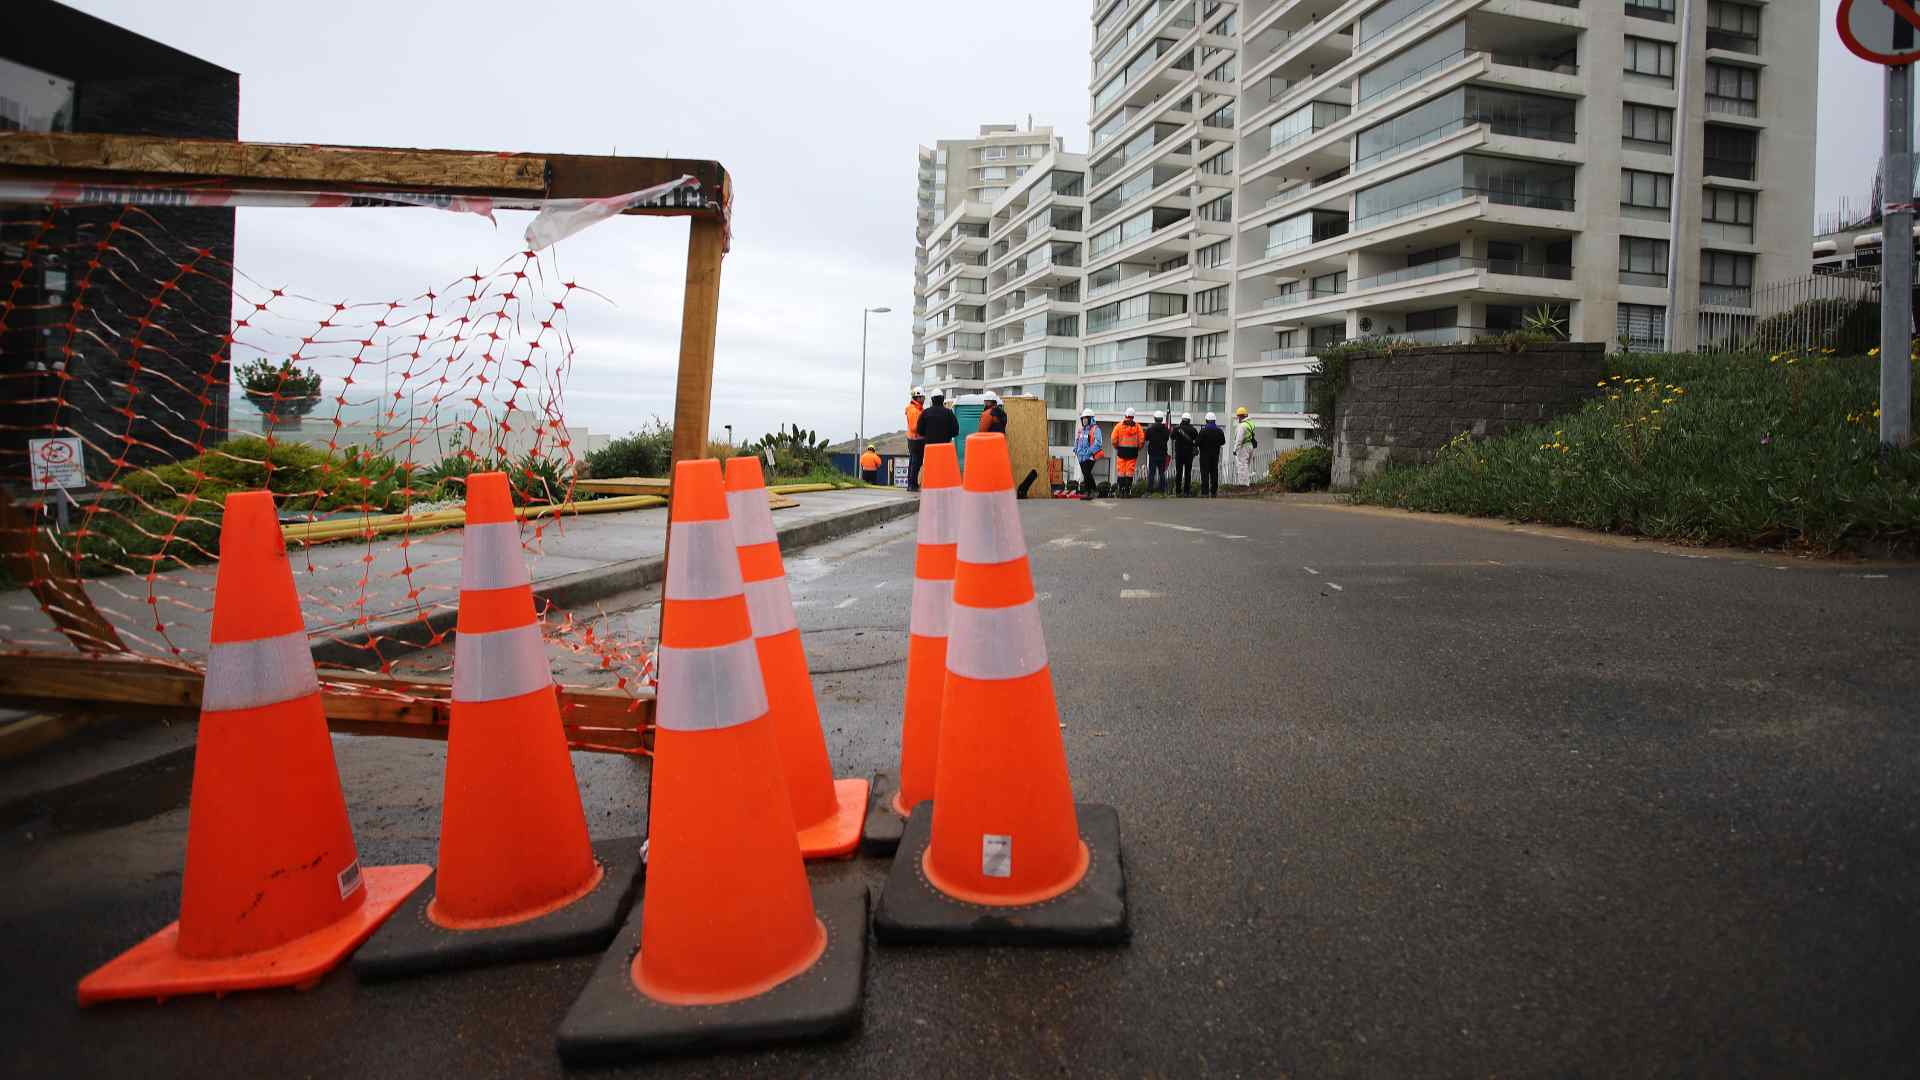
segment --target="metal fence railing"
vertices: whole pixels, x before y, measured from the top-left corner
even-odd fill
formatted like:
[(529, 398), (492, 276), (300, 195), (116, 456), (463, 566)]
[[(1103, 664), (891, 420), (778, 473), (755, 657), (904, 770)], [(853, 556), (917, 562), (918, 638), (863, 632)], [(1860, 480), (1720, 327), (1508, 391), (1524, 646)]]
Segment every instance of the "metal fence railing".
[(1687, 327), (1675, 327), (1675, 350), (1708, 352), (1803, 351), (1830, 348), (1843, 353), (1863, 353), (1878, 343), (1881, 288), (1878, 267), (1827, 274), (1818, 274), (1750, 288), (1703, 286), (1693, 341), (1681, 338)]

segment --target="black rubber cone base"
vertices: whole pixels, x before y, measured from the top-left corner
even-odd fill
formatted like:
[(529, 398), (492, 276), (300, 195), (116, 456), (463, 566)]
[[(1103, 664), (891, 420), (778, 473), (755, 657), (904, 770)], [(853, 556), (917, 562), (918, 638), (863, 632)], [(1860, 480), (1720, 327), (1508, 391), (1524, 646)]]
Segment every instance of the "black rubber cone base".
[(360, 980), (374, 981), (530, 960), (577, 955), (602, 950), (613, 940), (637, 895), (643, 869), (640, 837), (595, 842), (593, 853), (604, 873), (592, 891), (555, 912), (512, 925), (476, 930), (450, 930), (428, 919), (427, 908), (435, 893), (431, 880), (413, 893), (409, 899), (355, 955), (351, 966)]
[(1079, 803), (1076, 808), (1079, 829), (1091, 855), (1087, 875), (1067, 893), (1038, 904), (1019, 907), (997, 907), (960, 901), (937, 891), (925, 877), (921, 859), (930, 841), (932, 803), (916, 805), (895, 857), (874, 918), (875, 936), (882, 944), (1106, 944), (1126, 942), (1131, 937), (1118, 815), (1111, 806)]
[(721, 1005), (681, 1006), (661, 1003), (641, 993), (632, 982), (631, 966), (640, 946), (642, 910), (637, 907), (560, 1025), (556, 1046), (563, 1061), (571, 1065), (618, 1062), (642, 1057), (837, 1036), (850, 1031), (860, 1022), (865, 979), (868, 894), (865, 883), (844, 881), (812, 885), (814, 910), (827, 932), (826, 952), (804, 972), (758, 996)]
[(873, 856), (885, 856), (893, 854), (899, 845), (906, 826), (906, 820), (895, 813), (892, 803), (899, 786), (893, 774), (883, 772), (874, 774), (870, 787), (870, 798), (863, 831), (861, 847), (862, 854)]

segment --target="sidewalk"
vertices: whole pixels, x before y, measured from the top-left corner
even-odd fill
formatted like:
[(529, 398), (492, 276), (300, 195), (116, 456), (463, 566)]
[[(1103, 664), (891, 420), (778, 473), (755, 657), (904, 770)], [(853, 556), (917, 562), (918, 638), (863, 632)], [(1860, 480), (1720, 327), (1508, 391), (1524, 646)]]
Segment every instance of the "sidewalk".
[[(362, 667), (372, 658), (358, 645), (371, 633), (415, 643), (452, 626), (459, 585), (463, 530), (455, 528), (424, 535), (337, 542), (290, 550), (316, 660)], [(536, 596), (567, 609), (657, 582), (663, 572), (667, 514), (664, 506), (638, 510), (528, 522), (521, 530)], [(192, 659), (204, 656), (208, 640), (214, 568), (209, 565), (160, 575), (153, 581), (151, 602), (145, 577), (129, 575), (87, 580), (89, 594), (135, 651), (163, 655), (175, 649)], [(918, 500), (901, 490), (848, 489), (791, 495), (800, 506), (775, 512), (774, 521), (784, 550), (793, 550), (914, 512)], [(0, 594), (0, 647), (67, 648), (29, 592), (15, 590)], [(154, 631), (156, 611), (166, 630)]]

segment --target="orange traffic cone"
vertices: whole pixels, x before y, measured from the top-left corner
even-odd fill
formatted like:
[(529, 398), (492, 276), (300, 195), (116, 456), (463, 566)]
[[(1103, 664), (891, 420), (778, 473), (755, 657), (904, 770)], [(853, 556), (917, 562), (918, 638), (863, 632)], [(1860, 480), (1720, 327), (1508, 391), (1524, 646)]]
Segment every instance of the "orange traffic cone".
[(362, 868), (358, 862), (291, 569), (269, 492), (229, 494), (225, 505), (209, 652), (196, 747), (180, 920), (81, 980), (77, 990), (80, 1005), (125, 998), (158, 998), (290, 985), (310, 987), (364, 941), (431, 872), (421, 865)]
[(591, 843), (570, 759), (505, 473), (489, 472), (469, 475), (437, 876), (430, 903), (423, 894), (355, 956), (355, 973), (370, 979), (599, 950), (611, 941), (632, 902), (640, 871), (639, 838)]
[(787, 582), (759, 459), (747, 454), (728, 459), (725, 466), (727, 501), (760, 665), (803, 858), (835, 857), (850, 854), (859, 843), (866, 809), (868, 780), (855, 778), (834, 780), (800, 634)]
[(668, 562), (659, 650), (649, 859), (643, 901), (562, 1023), (557, 1049), (570, 1064), (697, 1047), (829, 1034), (850, 1028), (859, 1017), (865, 960), (866, 888), (858, 880), (809, 890), (753, 632), (718, 460), (681, 461), (673, 472)]
[(934, 801), (914, 810), (875, 918), (875, 931), (882, 941), (1087, 942), (1124, 940), (1129, 934), (1117, 814), (1109, 807), (1074, 803), (1050, 669), (1003, 435), (970, 435), (966, 447)]
[(954, 446), (949, 443), (926, 446), (922, 464), (916, 548), (898, 786), (883, 774), (876, 778), (876, 791), (894, 790), (871, 810), (862, 844), (870, 854), (889, 854), (896, 850), (912, 807), (934, 797), (946, 664), (948, 621), (954, 576), (960, 475)]

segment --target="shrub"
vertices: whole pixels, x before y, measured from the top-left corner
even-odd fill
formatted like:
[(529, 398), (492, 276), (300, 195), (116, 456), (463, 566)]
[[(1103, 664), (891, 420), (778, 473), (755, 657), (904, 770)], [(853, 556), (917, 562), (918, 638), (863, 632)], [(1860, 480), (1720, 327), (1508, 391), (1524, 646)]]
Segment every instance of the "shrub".
[(1457, 437), (1429, 465), (1388, 469), (1360, 483), (1354, 501), (1578, 526), (1675, 540), (1765, 546), (1796, 545), (1828, 552), (1856, 539), (1920, 543), (1920, 448), (1881, 451), (1877, 433), (1878, 364), (1872, 357), (1837, 357), (1822, 353), (1747, 356), (1619, 355), (1599, 397), (1555, 423), (1484, 440)]
[(584, 458), (585, 474), (597, 478), (643, 477), (658, 478), (667, 476), (672, 454), (673, 428), (656, 416), (647, 427), (612, 440), (606, 447), (588, 453)]
[(1269, 465), (1269, 476), (1289, 492), (1302, 492), (1324, 489), (1331, 483), (1332, 451), (1323, 445), (1292, 450), (1279, 455)]

